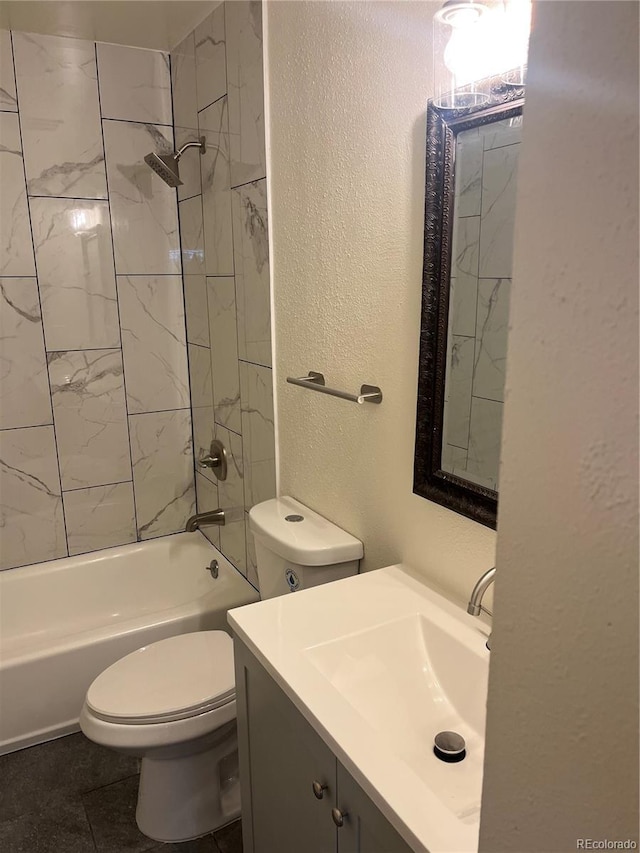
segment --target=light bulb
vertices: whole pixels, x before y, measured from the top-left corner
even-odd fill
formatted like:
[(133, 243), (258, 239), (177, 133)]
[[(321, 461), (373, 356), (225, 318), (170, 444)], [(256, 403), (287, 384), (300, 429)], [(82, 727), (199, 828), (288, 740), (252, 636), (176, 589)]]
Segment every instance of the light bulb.
[(445, 65), (455, 78), (456, 86), (463, 86), (484, 76), (482, 72), (483, 60), (483, 46), (476, 37), (475, 28), (466, 28), (464, 29), (457, 29), (453, 31), (444, 52), (444, 61)]
[[(506, 9), (501, 5), (488, 10), (481, 17), (475, 17), (470, 25), (453, 25), (450, 38), (444, 50), (444, 64), (454, 77), (456, 86), (464, 86), (478, 80), (498, 74), (519, 66), (526, 64), (531, 12), (531, 0), (511, 0)], [(463, 10), (457, 10), (460, 15)]]

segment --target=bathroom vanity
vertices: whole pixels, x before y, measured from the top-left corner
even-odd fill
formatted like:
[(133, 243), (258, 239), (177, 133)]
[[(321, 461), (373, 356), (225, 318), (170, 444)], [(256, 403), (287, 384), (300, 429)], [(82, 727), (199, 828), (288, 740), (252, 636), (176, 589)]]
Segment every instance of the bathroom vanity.
[[(228, 618), (234, 634), (237, 712), (245, 853), (411, 853), (477, 851), (483, 761), (485, 708), (488, 668), (487, 627), (429, 588), (405, 566), (393, 566), (231, 611)], [(453, 730), (464, 738), (467, 756), (459, 763), (443, 763), (432, 751), (435, 734)]]
[(412, 849), (402, 838), (260, 663), (241, 642), (235, 642), (236, 694), (241, 760), (240, 769), (243, 811), (243, 837), (245, 853), (301, 853), (411, 853)]

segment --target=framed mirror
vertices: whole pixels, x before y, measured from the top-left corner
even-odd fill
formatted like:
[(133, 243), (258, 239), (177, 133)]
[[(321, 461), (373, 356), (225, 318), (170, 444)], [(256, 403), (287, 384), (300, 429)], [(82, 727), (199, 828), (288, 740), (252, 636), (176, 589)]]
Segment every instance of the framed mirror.
[(495, 77), (491, 82), (489, 100), (481, 106), (456, 110), (437, 108), (429, 101), (427, 113), (426, 186), (422, 309), (414, 479), (414, 492), (493, 528), (496, 522), (509, 300), (511, 287), (516, 178), (521, 138), (524, 90)]

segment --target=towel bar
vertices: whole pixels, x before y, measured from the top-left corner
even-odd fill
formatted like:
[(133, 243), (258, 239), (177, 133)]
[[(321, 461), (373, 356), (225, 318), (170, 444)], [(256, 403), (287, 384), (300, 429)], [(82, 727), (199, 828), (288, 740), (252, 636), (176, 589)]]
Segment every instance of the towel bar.
[(352, 394), (325, 386), (324, 374), (314, 371), (309, 371), (307, 376), (298, 378), (292, 377), (287, 377), (286, 381), (291, 384), (306, 388), (353, 402), (360, 404), (367, 402), (370, 403), (380, 404), (382, 400), (382, 390), (377, 386), (362, 384), (359, 394)]

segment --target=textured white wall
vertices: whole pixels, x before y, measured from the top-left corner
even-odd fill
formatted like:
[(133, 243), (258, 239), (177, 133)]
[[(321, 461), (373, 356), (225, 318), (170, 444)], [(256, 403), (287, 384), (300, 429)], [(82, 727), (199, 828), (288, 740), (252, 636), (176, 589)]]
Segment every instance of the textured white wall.
[(486, 851), (575, 851), (577, 838), (638, 839), (638, 11), (637, 2), (540, 2), (532, 41), (519, 188), (502, 462), (496, 595), (480, 849)]
[[(270, 188), (272, 223), (281, 493), (291, 494), (362, 539), (365, 544), (365, 570), (404, 560), (454, 597), (465, 599), (479, 574), (494, 563), (495, 532), (412, 494), (414, 437), (421, 294), (426, 103), (431, 94), (431, 20), (436, 4), (421, 2), (268, 2), (266, 59), (271, 117), (270, 128)], [(385, 397), (381, 406), (357, 406), (285, 384), (286, 375), (304, 375), (308, 369), (324, 371), (328, 384), (356, 392), (363, 382), (381, 385)]]

